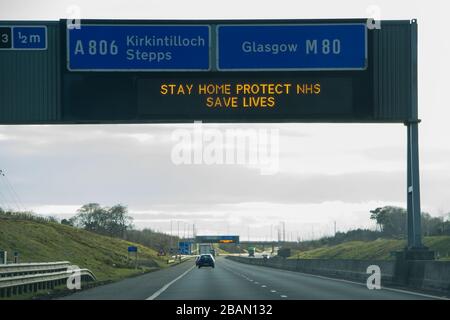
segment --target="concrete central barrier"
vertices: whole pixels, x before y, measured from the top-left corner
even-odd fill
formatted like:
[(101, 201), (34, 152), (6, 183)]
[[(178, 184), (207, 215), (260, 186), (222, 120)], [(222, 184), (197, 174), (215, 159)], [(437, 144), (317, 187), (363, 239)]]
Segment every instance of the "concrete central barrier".
[(362, 260), (336, 260), (314, 259), (285, 259), (281, 258), (263, 259), (240, 257), (228, 257), (228, 259), (243, 263), (293, 271), (319, 275), (361, 282), (365, 283), (370, 274), (367, 273), (367, 268), (372, 265), (376, 265), (380, 267), (381, 271), (382, 283), (389, 284), (393, 283), (394, 267), (394, 261)]

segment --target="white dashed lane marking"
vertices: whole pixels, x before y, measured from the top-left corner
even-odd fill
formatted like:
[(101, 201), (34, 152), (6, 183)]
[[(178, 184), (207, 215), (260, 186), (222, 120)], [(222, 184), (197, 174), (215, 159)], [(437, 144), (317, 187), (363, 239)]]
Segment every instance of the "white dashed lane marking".
[[(252, 282), (256, 285), (259, 285), (260, 283), (251, 279), (245, 275), (240, 273), (238, 273), (228, 268), (223, 268), (234, 274), (241, 277), (250, 282)], [(272, 289), (268, 288), (269, 289), (271, 293), (277, 293), (277, 291)], [(287, 298), (287, 296), (285, 295), (280, 295), (281, 298)], [(265, 285), (261, 285), (261, 288), (267, 288), (267, 286)]]

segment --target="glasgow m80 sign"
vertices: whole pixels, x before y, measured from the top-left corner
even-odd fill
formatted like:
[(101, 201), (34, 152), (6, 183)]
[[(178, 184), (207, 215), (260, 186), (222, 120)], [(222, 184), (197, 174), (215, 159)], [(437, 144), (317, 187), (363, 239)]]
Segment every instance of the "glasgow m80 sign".
[(339, 24), (298, 24), (224, 25), (219, 25), (216, 30), (217, 44), (217, 69), (223, 71), (261, 71), (266, 70), (270, 71), (283, 70), (287, 71), (312, 70), (361, 70), (367, 68), (367, 23), (341, 23)]

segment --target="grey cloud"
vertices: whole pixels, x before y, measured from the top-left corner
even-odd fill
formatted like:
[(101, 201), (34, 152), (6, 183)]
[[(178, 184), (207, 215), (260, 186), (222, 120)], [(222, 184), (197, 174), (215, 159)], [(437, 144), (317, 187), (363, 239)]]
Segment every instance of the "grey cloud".
[[(359, 202), (377, 200), (401, 202), (405, 200), (405, 187), (406, 173), (402, 171), (348, 173), (336, 175), (324, 174), (295, 174), (284, 172), (269, 176), (261, 176), (257, 170), (235, 165), (174, 165), (169, 158), (173, 142), (163, 138), (169, 136), (174, 126), (90, 126), (84, 127), (61, 126), (57, 127), (0, 127), (0, 133), (15, 139), (0, 141), (0, 162), (19, 192), (23, 201), (30, 205), (52, 204), (57, 205), (94, 202), (105, 204), (124, 203), (136, 210), (153, 210), (156, 206), (169, 205), (162, 212), (179, 211), (181, 207), (191, 211), (201, 211), (210, 206), (222, 203), (256, 202), (265, 201), (285, 203), (317, 203), (336, 200), (347, 202)], [(441, 203), (449, 189), (446, 185), (448, 172), (425, 172), (423, 194), (426, 201)], [(390, 148), (368, 148), (361, 153), (371, 158), (384, 153), (388, 159), (402, 158)], [(132, 134), (147, 134), (155, 138), (143, 143), (128, 136)]]

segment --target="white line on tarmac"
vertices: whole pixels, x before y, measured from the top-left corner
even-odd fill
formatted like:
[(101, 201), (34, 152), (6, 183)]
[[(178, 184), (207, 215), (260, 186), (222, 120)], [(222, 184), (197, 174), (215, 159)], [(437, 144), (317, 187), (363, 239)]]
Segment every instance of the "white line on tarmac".
[[(240, 276), (247, 280), (251, 282), (253, 282), (254, 281), (243, 274), (241, 273), (237, 273), (230, 269), (226, 267), (223, 268), (234, 274), (238, 276)], [(281, 298), (287, 298), (287, 296), (285, 295), (280, 295)], [(270, 290), (271, 293), (275, 293), (278, 291), (274, 290)], [(266, 288), (268, 286), (264, 285), (261, 285), (262, 288)], [(258, 284), (260, 283), (255, 281), (254, 284)]]
[(155, 299), (165, 291), (174, 283), (183, 277), (193, 269), (195, 268), (195, 265), (192, 266), (192, 267), (176, 278), (162, 287), (162, 288), (157, 291), (152, 295), (145, 300), (153, 300)]

